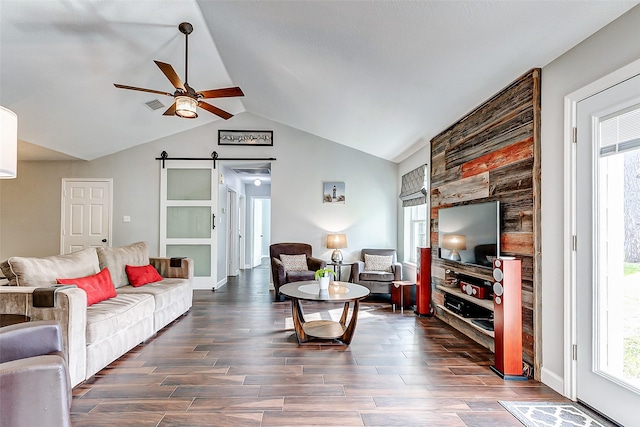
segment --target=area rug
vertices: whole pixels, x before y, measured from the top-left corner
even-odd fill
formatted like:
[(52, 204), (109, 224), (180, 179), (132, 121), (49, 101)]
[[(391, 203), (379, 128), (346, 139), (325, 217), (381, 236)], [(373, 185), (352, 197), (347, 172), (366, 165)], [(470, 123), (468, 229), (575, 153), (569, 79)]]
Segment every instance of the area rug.
[(524, 425), (528, 427), (614, 427), (617, 426), (585, 407), (571, 402), (526, 402), (498, 401), (501, 405)]

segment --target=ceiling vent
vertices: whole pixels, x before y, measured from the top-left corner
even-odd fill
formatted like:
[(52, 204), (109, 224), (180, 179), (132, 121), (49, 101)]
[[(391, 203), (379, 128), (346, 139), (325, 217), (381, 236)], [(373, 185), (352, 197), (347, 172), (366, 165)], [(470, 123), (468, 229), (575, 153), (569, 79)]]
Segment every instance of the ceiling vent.
[(164, 108), (165, 107), (159, 100), (155, 99), (154, 100), (144, 103), (149, 109), (153, 111)]
[(270, 169), (268, 168), (234, 168), (232, 169), (236, 174), (243, 175), (270, 175)]

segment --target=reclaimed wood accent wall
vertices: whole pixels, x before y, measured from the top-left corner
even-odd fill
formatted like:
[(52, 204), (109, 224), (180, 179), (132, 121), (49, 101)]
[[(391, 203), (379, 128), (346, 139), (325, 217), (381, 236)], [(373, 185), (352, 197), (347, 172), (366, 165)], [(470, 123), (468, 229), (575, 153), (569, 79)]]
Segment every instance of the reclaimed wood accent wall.
[[(539, 377), (539, 334), (540, 324), (538, 304), (540, 284), (540, 89), (541, 69), (533, 69), (431, 140), (431, 210), (432, 286), (443, 284), (446, 269), (491, 281), (492, 269), (459, 264), (438, 258), (438, 212), (440, 208), (480, 202), (499, 200), (501, 205), (501, 255), (514, 256), (522, 260), (523, 328), (523, 359), (534, 367), (535, 376)], [(492, 338), (482, 337), (469, 328), (468, 334), (493, 349)], [(443, 304), (444, 294), (434, 288), (433, 297), (435, 304)]]

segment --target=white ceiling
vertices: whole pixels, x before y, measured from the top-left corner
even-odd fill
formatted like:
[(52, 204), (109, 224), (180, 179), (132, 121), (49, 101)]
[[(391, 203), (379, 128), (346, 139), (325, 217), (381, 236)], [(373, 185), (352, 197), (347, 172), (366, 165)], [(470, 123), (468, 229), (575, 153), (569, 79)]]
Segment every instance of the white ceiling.
[[(173, 98), (113, 88), (115, 83), (173, 92), (172, 86), (152, 61), (170, 62), (184, 80), (184, 37), (176, 27), (185, 20), (193, 24), (195, 30), (189, 38), (189, 84), (198, 91), (238, 85), (244, 90), (245, 98), (212, 100), (213, 104), (234, 114), (246, 111), (398, 163), (450, 124), (529, 69), (545, 65), (637, 4), (639, 1), (282, 1), (194, 1), (62, 0), (58, 1), (0, 0), (0, 104), (19, 114), (19, 139), (81, 159), (89, 160), (221, 119), (201, 109), (196, 120), (162, 116), (163, 109), (151, 111), (143, 104), (157, 98), (168, 107)], [(233, 117), (227, 126), (233, 129)]]

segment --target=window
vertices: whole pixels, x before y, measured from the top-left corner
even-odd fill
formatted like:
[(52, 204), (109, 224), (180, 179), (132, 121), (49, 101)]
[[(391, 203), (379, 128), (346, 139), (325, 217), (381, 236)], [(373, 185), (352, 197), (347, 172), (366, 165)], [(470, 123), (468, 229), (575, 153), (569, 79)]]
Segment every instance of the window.
[(404, 261), (415, 263), (417, 262), (418, 247), (428, 247), (428, 234), (427, 203), (415, 206), (407, 207), (404, 208)]

